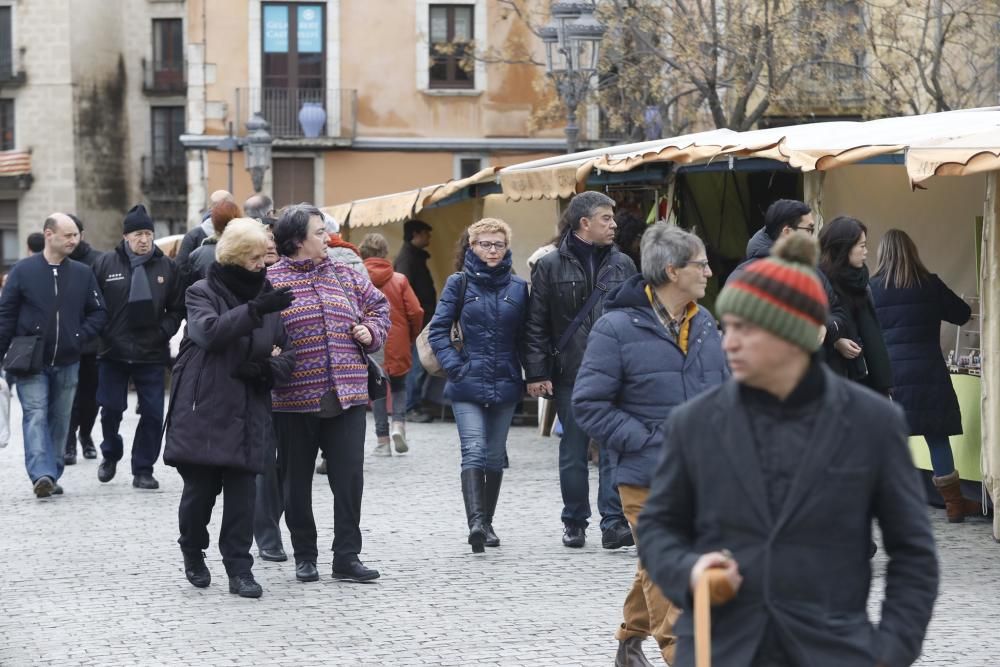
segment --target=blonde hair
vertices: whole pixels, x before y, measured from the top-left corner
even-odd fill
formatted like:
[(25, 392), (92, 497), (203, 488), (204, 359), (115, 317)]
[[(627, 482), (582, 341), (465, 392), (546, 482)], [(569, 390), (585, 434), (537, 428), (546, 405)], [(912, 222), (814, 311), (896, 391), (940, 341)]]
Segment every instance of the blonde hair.
[(235, 218), (226, 225), (216, 247), (216, 261), (221, 264), (232, 265), (240, 265), (259, 249), (261, 253), (265, 252), (268, 240), (264, 225), (255, 219), (249, 218)]
[(910, 236), (900, 229), (890, 229), (885, 234), (879, 244), (877, 251), (877, 269), (875, 275), (883, 277), (887, 288), (906, 288), (919, 287), (928, 276), (929, 272), (921, 261), (916, 245)]
[(484, 218), (473, 224), (468, 227), (469, 245), (474, 244), (480, 235), (494, 233), (500, 233), (504, 235), (507, 244), (510, 245), (512, 240), (512, 231), (509, 225), (501, 219), (495, 218)]
[(368, 233), (362, 240), (360, 244), (359, 249), (362, 259), (367, 259), (372, 257), (381, 258), (387, 257), (388, 253), (388, 243), (383, 235), (376, 233)]

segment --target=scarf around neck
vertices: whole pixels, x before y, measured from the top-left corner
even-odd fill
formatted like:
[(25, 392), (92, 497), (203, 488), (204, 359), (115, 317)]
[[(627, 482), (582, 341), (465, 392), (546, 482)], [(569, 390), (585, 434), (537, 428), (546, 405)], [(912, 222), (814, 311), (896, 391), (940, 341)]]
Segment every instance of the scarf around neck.
[(155, 255), (155, 247), (143, 255), (138, 255), (133, 252), (127, 243), (123, 244), (132, 272), (127, 308), (129, 326), (133, 329), (143, 329), (158, 325), (158, 319), (154, 310), (150, 283), (146, 272), (145, 265)]
[(250, 271), (238, 265), (222, 264), (215, 262), (209, 268), (210, 279), (217, 280), (236, 297), (240, 303), (248, 302), (260, 294), (265, 287), (266, 275), (266, 270), (258, 271)]

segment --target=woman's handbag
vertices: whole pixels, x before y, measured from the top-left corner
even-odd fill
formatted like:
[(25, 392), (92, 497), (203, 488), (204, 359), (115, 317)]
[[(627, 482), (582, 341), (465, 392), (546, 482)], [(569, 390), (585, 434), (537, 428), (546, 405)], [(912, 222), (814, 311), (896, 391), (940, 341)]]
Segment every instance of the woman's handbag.
[[(416, 345), (419, 362), (429, 375), (445, 378), (447, 375), (437, 358), (429, 342), (429, 334), (430, 322), (421, 332), (416, 341)], [(464, 336), (460, 322), (463, 307), (467, 288), (467, 277), (464, 271), (459, 273), (461, 283), (459, 291), (458, 307), (450, 331), (450, 337), (451, 345), (460, 353), (464, 345)]]
[(35, 335), (13, 337), (3, 361), (3, 370), (15, 376), (37, 374), (43, 369), (43, 346), (42, 337)]

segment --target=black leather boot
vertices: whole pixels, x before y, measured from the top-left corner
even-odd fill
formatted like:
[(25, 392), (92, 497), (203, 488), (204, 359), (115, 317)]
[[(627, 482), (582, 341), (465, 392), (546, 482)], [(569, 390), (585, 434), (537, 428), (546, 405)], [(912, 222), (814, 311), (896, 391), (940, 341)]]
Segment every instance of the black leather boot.
[(483, 525), (483, 505), (484, 471), (475, 469), (461, 470), (462, 491), (469, 528), (468, 542), (474, 553), (481, 553), (485, 551), (484, 547), (486, 536)]
[(204, 552), (198, 551), (190, 552), (186, 551), (182, 551), (184, 560), (185, 576), (193, 586), (200, 588), (205, 588), (209, 586), (211, 581), (211, 575), (205, 564), (205, 556)]
[(503, 471), (488, 471), (485, 476), (484, 491), (484, 509), (483, 526), (486, 537), (485, 540), (485, 546), (490, 547), (496, 547), (500, 546), (500, 540), (493, 529), (492, 522), (495, 512), (503, 476)]

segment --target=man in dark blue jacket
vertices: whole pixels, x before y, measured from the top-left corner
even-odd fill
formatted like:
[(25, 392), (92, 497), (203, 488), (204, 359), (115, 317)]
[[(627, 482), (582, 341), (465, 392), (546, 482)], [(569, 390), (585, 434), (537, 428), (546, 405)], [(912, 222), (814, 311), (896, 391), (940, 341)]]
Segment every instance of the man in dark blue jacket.
[(159, 457), (164, 407), (165, 375), (170, 359), (169, 343), (185, 315), (180, 275), (172, 260), (153, 243), (154, 224), (143, 205), (137, 205), (128, 212), (124, 221), (123, 240), (115, 250), (103, 254), (93, 268), (107, 303), (109, 322), (102, 336), (99, 354), (99, 374), (98, 401), (101, 406), (102, 450), (103, 460), (98, 469), (98, 481), (109, 482), (115, 475), (117, 462), (122, 458), (124, 446), (119, 427), (127, 404), (129, 380), (134, 384), (138, 398), (140, 420), (136, 430), (131, 452), (133, 487), (156, 490), (159, 484), (153, 476), (153, 465)]
[(106, 322), (107, 316), (94, 273), (85, 265), (68, 258), (80, 242), (79, 230), (71, 218), (63, 213), (53, 213), (44, 222), (45, 247), (42, 252), (18, 262), (11, 271), (0, 299), (0, 356), (5, 356), (15, 337), (38, 336), (36, 346), (41, 346), (41, 364), (31, 363), (29, 369), (17, 376), (16, 386), (22, 409), (26, 468), (38, 498), (63, 493), (58, 483), (64, 467), (63, 455), (77, 382), (79, 358), (85, 342), (96, 337)]
[[(715, 318), (696, 303), (703, 297), (711, 273), (703, 242), (695, 235), (661, 222), (647, 229), (641, 240), (641, 274), (630, 278), (609, 296), (604, 313), (591, 332), (573, 393), (573, 410), (582, 429), (606, 450), (614, 468), (614, 478), (625, 515), (633, 531), (648, 496), (654, 470), (663, 447), (664, 421), (676, 406), (721, 383), (729, 375)], [(615, 665), (622, 667), (649, 665), (642, 651), (641, 642), (650, 634), (656, 639), (666, 664), (673, 664), (675, 639), (672, 627), (680, 611), (652, 583), (641, 562), (623, 608), (623, 620), (616, 635), (620, 643)]]

